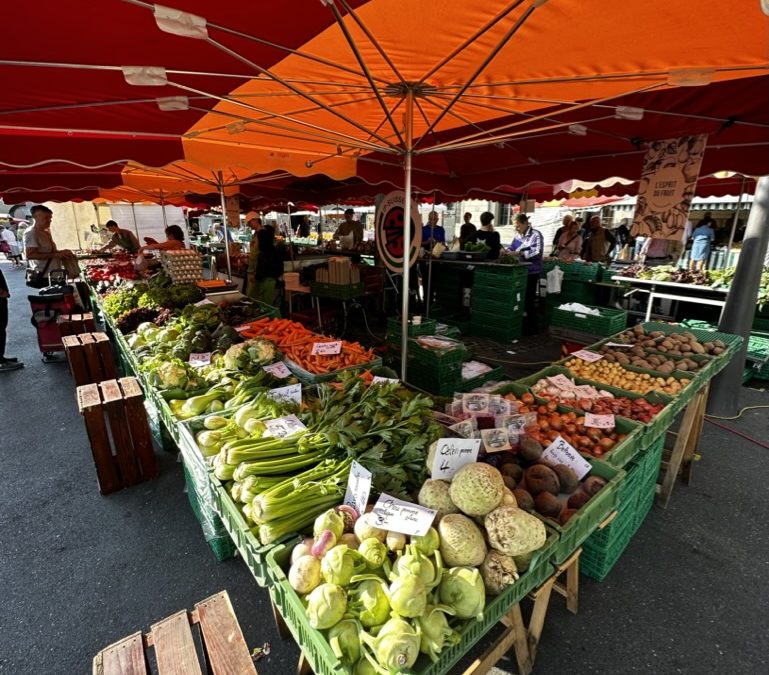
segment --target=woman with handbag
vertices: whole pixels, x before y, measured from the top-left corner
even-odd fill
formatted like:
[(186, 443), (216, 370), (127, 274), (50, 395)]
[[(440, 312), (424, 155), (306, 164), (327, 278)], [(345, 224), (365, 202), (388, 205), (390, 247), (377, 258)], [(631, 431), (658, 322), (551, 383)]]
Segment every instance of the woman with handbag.
[(572, 219), (567, 222), (562, 229), (562, 232), (558, 239), (556, 245), (555, 254), (561, 261), (570, 262), (579, 257), (583, 246), (583, 240), (579, 232), (578, 223)]
[(24, 235), (25, 248), (27, 261), (27, 285), (36, 288), (42, 288), (49, 285), (49, 275), (56, 272), (63, 273), (72, 278), (79, 277), (79, 270), (74, 253), (68, 249), (58, 250), (50, 232), (52, 211), (44, 205), (34, 205), (31, 210), (34, 223), (32, 227), (28, 228)]

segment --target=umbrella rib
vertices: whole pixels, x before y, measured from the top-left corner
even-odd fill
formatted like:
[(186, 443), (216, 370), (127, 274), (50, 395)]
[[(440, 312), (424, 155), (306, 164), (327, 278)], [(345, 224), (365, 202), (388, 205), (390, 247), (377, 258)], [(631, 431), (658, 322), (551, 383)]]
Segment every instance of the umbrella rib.
[[(647, 108), (643, 108), (645, 113), (657, 114), (663, 116), (669, 116), (723, 123), (726, 118), (694, 114), (674, 112), (675, 111), (665, 111)], [(769, 128), (769, 124), (764, 123), (747, 121), (738, 118), (733, 120), (733, 124), (738, 125), (750, 126), (762, 128)], [(616, 106), (602, 105), (596, 105), (597, 108), (603, 108), (616, 109)]]
[[(349, 4), (346, 0), (338, 0), (373, 45), (401, 83), (405, 84), (405, 80), (397, 67), (387, 54), (378, 41), (360, 18), (357, 13)], [(342, 18), (334, 3), (329, 4), (336, 17), (338, 22), (343, 23)], [(360, 63), (362, 68), (367, 71), (363, 63)]]
[(461, 97), (492, 60), (496, 57), (500, 50), (504, 47), (536, 9), (536, 4), (532, 4), (529, 8), (527, 8), (492, 50), (483, 60), (468, 79), (457, 92), (441, 113), (435, 118), (430, 126), (420, 137), (414, 145), (418, 146), (428, 133), (437, 126), (447, 113)]
[[(108, 101), (98, 101), (83, 103), (77, 103), (19, 109), (9, 110), (0, 110), (0, 115), (55, 111), (60, 110), (103, 107), (110, 106), (149, 103), (156, 103), (157, 98), (148, 98), (146, 99), (132, 99)], [(206, 98), (201, 96), (195, 98)]]
[(48, 164), (53, 164), (60, 163), (88, 170), (99, 169), (103, 169), (114, 165), (125, 164), (134, 160), (128, 158), (124, 158), (115, 160), (101, 164), (91, 165), (83, 164), (69, 159), (61, 158), (51, 158), (28, 164), (14, 164), (0, 159), (0, 165), (15, 169), (29, 169), (44, 166)]
[(23, 131), (31, 131), (50, 132), (66, 134), (71, 133), (114, 135), (117, 136), (128, 136), (134, 138), (139, 137), (165, 139), (179, 139), (179, 134), (174, 134), (140, 131), (112, 130), (90, 129), (70, 128), (72, 127), (62, 128), (35, 126), (11, 125), (0, 125), (0, 130)]
[[(344, 22), (343, 18), (336, 5), (332, 2), (329, 6), (351, 50), (370, 85), (370, 87), (374, 94), (391, 127), (395, 133), (401, 146), (404, 146), (405, 141), (377, 87), (369, 70), (352, 36)], [(402, 77), (390, 62), (379, 45), (355, 14), (350, 13), (375, 47), (380, 53), (388, 64), (393, 68), (396, 75), (402, 81)], [(351, 12), (350, 8), (344, 2), (344, 0), (340, 0), (344, 5), (348, 12)]]
[[(352, 69), (341, 64), (288, 47), (241, 31), (219, 24), (206, 21), (206, 26), (214, 28), (228, 34), (238, 37), (293, 55), (319, 63), (356, 76), (361, 76), (361, 74)], [(152, 3), (145, 2), (141, 0), (121, 0), (128, 4), (132, 4), (153, 11), (154, 7)]]
[(516, 0), (498, 14), (453, 50), (421, 78), (419, 84), (424, 84), (426, 80), (436, 73), (463, 51), (469, 47), (482, 36), (522, 4), (524, 0)]
[[(321, 133), (329, 133), (342, 139), (347, 143), (354, 145), (367, 145), (366, 149), (384, 152), (392, 152), (392, 150), (367, 143), (356, 138), (340, 132), (323, 128), (317, 125), (298, 119), (289, 117), (283, 114), (270, 111), (257, 107), (242, 101), (232, 99), (228, 96), (217, 95), (169, 80), (169, 84), (184, 91), (190, 91), (208, 96), (210, 98), (229, 103), (251, 110), (258, 113), (276, 117), (283, 120), (307, 127)], [(274, 126), (282, 128), (275, 124), (270, 122), (259, 122), (268, 126)], [(301, 133), (294, 129), (288, 129), (296, 133)]]
[[(663, 83), (656, 83), (633, 91), (620, 93), (598, 99), (587, 101), (569, 106), (558, 112), (561, 114), (572, 111), (581, 109), (599, 103), (605, 102), (619, 97), (651, 90), (660, 86)], [(448, 149), (454, 149), (459, 143), (465, 148), (467, 143), (478, 137), (481, 134), (476, 133), (442, 144), (436, 145), (421, 152), (428, 153)], [(502, 131), (538, 120), (547, 118), (550, 113), (543, 115), (536, 115), (527, 119), (502, 125), (491, 129), (486, 132), (496, 133)], [(562, 126), (566, 126), (571, 123), (567, 123)]]

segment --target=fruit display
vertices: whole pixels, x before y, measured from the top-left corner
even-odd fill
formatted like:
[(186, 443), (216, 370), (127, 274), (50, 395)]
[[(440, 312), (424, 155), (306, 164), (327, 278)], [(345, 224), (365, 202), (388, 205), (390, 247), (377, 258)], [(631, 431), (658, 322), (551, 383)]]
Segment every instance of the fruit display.
[(653, 348), (635, 346), (631, 348), (620, 348), (603, 345), (595, 351), (601, 354), (607, 362), (628, 365), (649, 370), (653, 370), (667, 375), (675, 371), (694, 372), (705, 368), (711, 363), (709, 359), (698, 360), (688, 357), (683, 357), (675, 359), (656, 353)]
[(102, 282), (111, 284), (118, 283), (122, 280), (134, 280), (139, 279), (142, 275), (136, 270), (132, 261), (122, 261), (114, 260), (112, 261), (87, 265), (85, 269), (86, 278), (93, 283), (97, 283)]
[(611, 341), (641, 347), (648, 350), (678, 357), (691, 357), (702, 354), (717, 356), (723, 353), (726, 349), (726, 344), (720, 340), (715, 340), (702, 343), (690, 332), (685, 330), (679, 333), (665, 333), (661, 331), (648, 331), (640, 324), (623, 332)]
[(599, 392), (596, 396), (586, 397), (574, 393), (570, 396), (565, 392), (551, 386), (549, 382), (543, 378), (532, 387), (532, 391), (539, 397), (559, 405), (575, 408), (595, 414), (611, 414), (643, 423), (648, 423), (664, 408), (664, 404), (658, 403), (651, 403), (642, 397), (633, 399), (623, 396), (614, 396), (605, 391)]
[[(584, 426), (585, 417), (573, 411), (559, 413), (557, 401), (551, 400), (544, 404), (538, 405), (531, 394), (523, 394), (520, 398), (514, 394), (507, 394), (504, 399), (518, 403), (518, 414), (536, 413), (536, 422), (530, 421), (523, 429), (524, 433), (518, 441), (517, 453), (524, 461), (538, 461), (545, 447), (560, 436), (580, 452), (598, 458), (602, 457), (626, 437), (614, 428), (601, 429)], [(590, 410), (597, 415), (601, 406), (596, 406), (596, 410)], [(510, 481), (506, 481), (506, 485), (510, 486)]]
[(648, 373), (638, 373), (627, 369), (618, 363), (610, 363), (604, 359), (590, 363), (574, 357), (565, 363), (565, 367), (571, 371), (574, 376), (609, 385), (619, 389), (645, 394), (653, 391), (657, 391), (671, 395), (676, 395), (689, 384), (690, 379), (670, 376), (664, 377)]

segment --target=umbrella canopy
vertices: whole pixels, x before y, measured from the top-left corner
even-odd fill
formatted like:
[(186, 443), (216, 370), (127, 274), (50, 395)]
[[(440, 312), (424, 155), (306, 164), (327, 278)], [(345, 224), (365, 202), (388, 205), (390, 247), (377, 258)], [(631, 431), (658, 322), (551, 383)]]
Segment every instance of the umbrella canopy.
[[(370, 0), (302, 3), (301, 11), (280, 2), (261, 6), (255, 23), (252, 4), (241, 0), (175, 0), (173, 9), (135, 0), (101, 2), (39, 0), (3, 8), (6, 24), (35, 27), (30, 31), (9, 31), (0, 45), (0, 74), (7, 93), (0, 103), (0, 165), (29, 168), (54, 159), (94, 168), (123, 165), (128, 159), (157, 168), (186, 158), (209, 170), (263, 175), (279, 170), (303, 177), (321, 173), (340, 179), (358, 176), (373, 184), (385, 181), (402, 186), (403, 153), (413, 151), (413, 183), (418, 189), (459, 197), (474, 189), (493, 190), (503, 185), (525, 186), (533, 180), (551, 184), (574, 178), (593, 181), (614, 175), (636, 178), (645, 141), (692, 133), (711, 133), (703, 172), (728, 169), (755, 175), (767, 172), (767, 22), (756, 0), (740, 0), (739, 11), (724, 12), (720, 0), (694, 0), (672, 3), (655, 0), (603, 3), (490, 0), (477, 5), (456, 0)], [(409, 118), (413, 141), (406, 144), (406, 100), (413, 97)], [(718, 24), (718, 50), (705, 39)]]

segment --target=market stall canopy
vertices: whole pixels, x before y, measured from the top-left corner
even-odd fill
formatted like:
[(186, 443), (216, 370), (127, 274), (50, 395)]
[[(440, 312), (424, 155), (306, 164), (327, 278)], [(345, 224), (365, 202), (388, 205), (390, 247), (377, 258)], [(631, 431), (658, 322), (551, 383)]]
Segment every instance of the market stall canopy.
[[(5, 24), (34, 27), (32, 38), (27, 30), (7, 31), (0, 47), (0, 77), (8, 93), (0, 103), (0, 166), (32, 168), (53, 160), (82, 167), (123, 169), (129, 159), (156, 168), (187, 159), (210, 171), (229, 170), (238, 175), (284, 171), (301, 177), (322, 173), (339, 180), (358, 176), (368, 183), (402, 185), (405, 99), (413, 95), (413, 183), (417, 189), (457, 198), (507, 185), (521, 188), (536, 180), (550, 185), (570, 179), (599, 180), (613, 174), (633, 179), (640, 171), (644, 142), (694, 133), (710, 133), (703, 173), (726, 169), (754, 175), (769, 174), (767, 21), (757, 0), (743, 0), (729, 12), (719, 0), (670, 3), (656, 0), (603, 3), (491, 0), (481, 4), (446, 0), (343, 0), (294, 4), (261, 4), (256, 22), (253, 3), (237, 0), (177, 0), (173, 9), (136, 0), (62, 3), (45, 0), (4, 7)], [(707, 43), (714, 26), (718, 26), (718, 49)]]

